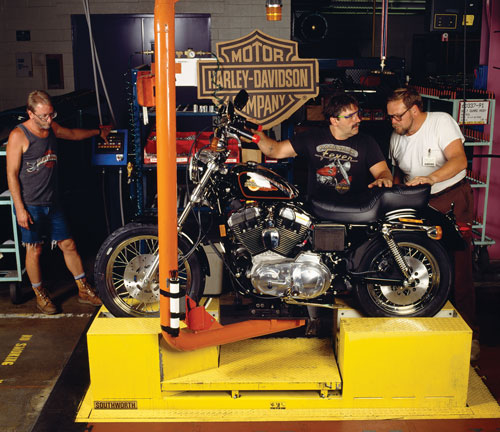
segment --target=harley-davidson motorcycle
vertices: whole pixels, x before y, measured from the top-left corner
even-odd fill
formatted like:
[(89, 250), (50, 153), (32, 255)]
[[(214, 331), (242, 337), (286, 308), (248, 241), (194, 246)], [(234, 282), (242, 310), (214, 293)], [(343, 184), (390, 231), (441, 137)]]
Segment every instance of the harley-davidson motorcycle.
[[(253, 162), (232, 165), (225, 163), (230, 153), (228, 144), (234, 139), (240, 144), (257, 138), (249, 131), (258, 127), (239, 114), (248, 100), (248, 94), (242, 90), (234, 101), (220, 107), (214, 123), (214, 133), (210, 145), (192, 152), (187, 173), (189, 177), (187, 198), (178, 219), (179, 280), (192, 300), (199, 303), (204, 295), (205, 281), (211, 271), (205, 248), (210, 246), (222, 261), (230, 284), (224, 284), (227, 289), (232, 290), (253, 318), (277, 318), (304, 317), (315, 307), (335, 308), (335, 296), (347, 294), (357, 302), (360, 309), (368, 316), (414, 317), (435, 315), (447, 301), (452, 281), (453, 263), (449, 253), (463, 246), (463, 239), (451, 211), (444, 215), (428, 205), (430, 190), (428, 185), (413, 187), (396, 185), (391, 188), (374, 188), (348, 202), (305, 201), (296, 187), (268, 168)], [(115, 316), (154, 316), (159, 314), (158, 230), (156, 224), (130, 223), (111, 234), (99, 249), (95, 264), (95, 280), (100, 296), (108, 310)]]

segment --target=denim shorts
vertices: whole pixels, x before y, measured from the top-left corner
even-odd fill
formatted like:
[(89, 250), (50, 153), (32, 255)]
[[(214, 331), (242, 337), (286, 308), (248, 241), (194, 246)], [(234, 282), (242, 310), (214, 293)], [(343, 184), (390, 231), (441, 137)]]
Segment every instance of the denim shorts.
[(36, 206), (29, 205), (25, 206), (33, 221), (29, 230), (20, 226), (22, 243), (27, 244), (43, 243), (45, 239), (53, 242), (61, 241), (71, 237), (68, 228), (63, 212), (58, 207), (50, 206)]

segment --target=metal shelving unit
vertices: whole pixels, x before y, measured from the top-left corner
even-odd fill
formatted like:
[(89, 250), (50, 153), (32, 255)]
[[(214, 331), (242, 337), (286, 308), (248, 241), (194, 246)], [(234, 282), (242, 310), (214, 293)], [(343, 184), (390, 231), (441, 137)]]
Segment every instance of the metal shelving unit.
[[(19, 303), (20, 299), (20, 289), (19, 285), (22, 280), (24, 270), (21, 265), (21, 261), (18, 234), (17, 223), (15, 214), (13, 210), (13, 202), (9, 190), (7, 190), (0, 194), (0, 206), (8, 206), (11, 214), (12, 228), (10, 238), (5, 241), (0, 245), (0, 283), (9, 283), (11, 301), (14, 303)], [(15, 258), (15, 268), (4, 268), (1, 262), (4, 254), (12, 254)], [(0, 157), (6, 157), (5, 145), (0, 148)]]
[[(143, 152), (148, 130), (153, 127), (156, 122), (156, 113), (154, 109), (147, 109), (148, 122), (144, 125), (144, 110), (139, 104), (137, 98), (137, 83), (138, 69), (131, 69), (131, 78), (129, 108), (130, 122), (129, 126), (130, 140), (129, 160), (133, 163), (133, 174), (131, 180), (131, 197), (135, 205), (135, 217), (150, 216), (156, 216), (156, 209), (146, 206), (148, 189), (147, 178), (154, 178), (156, 173), (156, 163), (144, 163)], [(185, 104), (183, 109), (178, 109), (176, 113), (178, 131), (192, 131), (196, 133), (201, 130), (205, 130), (210, 124), (210, 132), (213, 117), (217, 115), (217, 110), (193, 111), (191, 106), (188, 111)], [(273, 170), (277, 170), (291, 182), (293, 178), (292, 161), (288, 160), (270, 162), (263, 159), (262, 164)], [(179, 171), (184, 178), (184, 172), (187, 166), (187, 161), (180, 161), (178, 157), (177, 165)], [(293, 128), (288, 124), (282, 128), (282, 135), (287, 136), (293, 132)], [(228, 164), (236, 163), (228, 160)], [(186, 126), (192, 121), (192, 125)], [(178, 191), (180, 196), (182, 191)]]
[[(487, 136), (470, 126), (465, 125), (462, 129), (465, 138), (464, 147), (486, 147), (486, 153), (481, 156), (487, 157), (486, 168), (486, 173), (481, 173), (481, 175), (474, 175), (472, 170), (468, 170), (467, 177), (473, 189), (480, 190), (484, 190), (484, 201), (482, 207), (482, 214), (478, 214), (480, 209), (477, 209), (476, 217), (473, 223), (474, 245), (479, 247), (492, 245), (496, 242), (486, 235), (486, 225), (488, 202), (491, 164), (492, 144), (494, 128), (495, 108), (495, 99), (472, 99), (466, 99), (466, 103), (473, 102), (489, 102), (488, 118), (485, 126), (489, 126), (489, 132)], [(427, 111), (432, 111), (432, 107), (438, 105), (440, 111), (444, 111), (443, 107), (451, 105), (451, 110), (445, 110), (460, 124), (459, 113), (460, 104), (464, 99), (451, 99), (433, 95), (421, 94), (422, 98), (427, 102)]]

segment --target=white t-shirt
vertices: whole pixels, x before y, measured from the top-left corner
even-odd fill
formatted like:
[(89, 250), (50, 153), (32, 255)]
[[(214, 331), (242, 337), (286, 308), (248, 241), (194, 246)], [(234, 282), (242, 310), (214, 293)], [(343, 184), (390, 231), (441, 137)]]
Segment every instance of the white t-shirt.
[[(428, 112), (425, 121), (417, 132), (410, 136), (400, 135), (393, 131), (391, 138), (389, 155), (393, 164), (398, 166), (404, 175), (404, 183), (417, 176), (427, 176), (443, 166), (447, 160), (444, 154), (444, 150), (452, 141), (459, 139), (463, 142), (465, 141), (458, 125), (449, 114), (442, 112)], [(466, 174), (465, 168), (453, 177), (444, 181), (436, 183), (431, 187), (431, 194), (437, 193), (453, 185), (463, 179)]]

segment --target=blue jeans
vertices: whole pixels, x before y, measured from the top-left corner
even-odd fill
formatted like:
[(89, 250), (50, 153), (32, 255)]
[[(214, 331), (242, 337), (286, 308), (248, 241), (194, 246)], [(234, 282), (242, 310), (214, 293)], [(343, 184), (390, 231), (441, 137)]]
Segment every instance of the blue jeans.
[(25, 244), (30, 244), (43, 243), (44, 239), (50, 239), (52, 243), (64, 240), (71, 237), (68, 228), (63, 212), (58, 207), (52, 206), (36, 206), (29, 205), (24, 206), (31, 216), (33, 222), (30, 226), (29, 230), (20, 226), (22, 243)]

